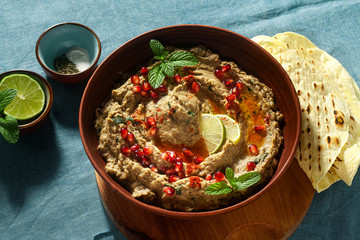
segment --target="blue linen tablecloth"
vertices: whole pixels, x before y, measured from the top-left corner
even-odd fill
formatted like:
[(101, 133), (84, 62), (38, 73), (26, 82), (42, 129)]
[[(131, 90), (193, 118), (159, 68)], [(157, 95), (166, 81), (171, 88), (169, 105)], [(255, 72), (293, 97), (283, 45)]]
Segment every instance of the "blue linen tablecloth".
[[(214, 0), (182, 1), (85, 0), (81, 1), (67, 0), (42, 1), (38, 0), (2, 0), (0, 8), (0, 72), (16, 69), (27, 69), (46, 76), (36, 59), (34, 50), (36, 42), (41, 33), (52, 25), (62, 22), (78, 22), (92, 28), (98, 35), (102, 43), (102, 52), (100, 63), (114, 50), (128, 40), (142, 33), (160, 27), (179, 24), (204, 24), (228, 29), (250, 38), (260, 34), (272, 36), (279, 32), (292, 31), (305, 35), (319, 47), (325, 50), (340, 61), (359, 85), (360, 83), (360, 57), (359, 53), (360, 19), (360, 2), (356, 0), (332, 1), (311, 0), (301, 1), (292, 0), (276, 1), (218, 1)], [(80, 100), (87, 81), (74, 85), (65, 85), (48, 78), (54, 92), (54, 100), (50, 118), (41, 128), (29, 134), (21, 135), (18, 144), (9, 144), (1, 136), (0, 141), (0, 239), (125, 239), (108, 217), (102, 206), (96, 184), (93, 168), (84, 151), (78, 130), (78, 115)], [(351, 188), (339, 181), (326, 191), (315, 195), (309, 211), (301, 224), (289, 239), (360, 239), (360, 173), (355, 177)]]

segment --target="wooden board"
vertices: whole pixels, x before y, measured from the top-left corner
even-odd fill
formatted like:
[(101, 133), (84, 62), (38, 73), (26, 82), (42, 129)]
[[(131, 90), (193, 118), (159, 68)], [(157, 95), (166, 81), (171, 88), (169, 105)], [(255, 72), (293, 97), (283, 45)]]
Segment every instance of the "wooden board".
[(119, 206), (124, 203), (124, 199), (111, 189), (101, 177), (96, 172), (96, 178), (102, 202), (106, 211), (114, 223), (129, 240), (156, 239), (225, 239), (229, 240), (242, 239), (287, 239), (296, 229), (300, 224), (307, 212), (312, 201), (315, 192), (310, 182), (299, 166), (294, 160), (289, 169), (276, 185), (260, 198), (249, 204), (233, 212), (227, 213), (217, 216), (193, 220), (191, 219), (173, 219), (153, 214), (135, 207), (119, 210)]

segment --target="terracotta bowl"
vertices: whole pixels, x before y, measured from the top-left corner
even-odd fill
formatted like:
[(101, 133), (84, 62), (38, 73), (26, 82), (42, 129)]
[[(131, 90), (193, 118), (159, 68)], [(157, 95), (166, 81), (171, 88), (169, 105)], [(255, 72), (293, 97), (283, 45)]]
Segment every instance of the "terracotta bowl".
[(53, 99), (53, 92), (51, 87), (47, 80), (40, 75), (34, 72), (26, 70), (11, 70), (0, 74), (0, 81), (5, 77), (11, 74), (24, 74), (30, 76), (40, 84), (45, 94), (45, 106), (43, 112), (39, 115), (32, 119), (18, 122), (19, 126), (19, 129), (20, 133), (27, 133), (32, 131), (36, 129), (40, 126), (48, 119), (52, 105)]
[[(112, 202), (119, 210), (132, 215), (139, 211), (143, 211), (149, 214), (155, 214), (167, 218), (193, 219), (197, 220), (234, 211), (252, 202), (264, 194), (278, 182), (292, 162), (298, 141), (300, 129), (300, 107), (295, 90), (287, 74), (281, 66), (274, 58), (258, 45), (249, 39), (234, 32), (214, 27), (199, 25), (178, 25), (157, 29), (143, 34), (125, 43), (108, 56), (101, 64), (90, 79), (87, 85), (82, 98), (79, 115), (79, 123), (80, 133), (85, 150), (96, 171), (107, 184), (124, 200), (120, 203)], [(258, 78), (267, 85), (273, 89), (277, 105), (284, 116), (285, 122), (283, 128), (284, 144), (276, 172), (268, 184), (259, 192), (238, 204), (212, 211), (202, 212), (183, 212), (171, 211), (155, 206), (149, 205), (135, 199), (105, 172), (105, 163), (97, 151), (98, 142), (94, 127), (95, 110), (108, 95), (114, 81), (119, 79), (119, 73), (131, 71), (139, 64), (149, 59), (153, 56), (149, 46), (149, 39), (156, 39), (166, 45), (180, 46), (184, 47), (202, 44), (220, 54), (222, 59), (234, 61), (242, 69)]]
[[(35, 51), (38, 62), (49, 77), (60, 82), (67, 83), (77, 83), (89, 78), (96, 68), (101, 52), (101, 44), (99, 39), (95, 32), (86, 26), (78, 23), (64, 22), (51, 27), (41, 34), (36, 44)], [(90, 64), (89, 68), (78, 73), (72, 74), (63, 74), (56, 71), (54, 65), (54, 59), (63, 55), (72, 47), (82, 47), (88, 51)]]

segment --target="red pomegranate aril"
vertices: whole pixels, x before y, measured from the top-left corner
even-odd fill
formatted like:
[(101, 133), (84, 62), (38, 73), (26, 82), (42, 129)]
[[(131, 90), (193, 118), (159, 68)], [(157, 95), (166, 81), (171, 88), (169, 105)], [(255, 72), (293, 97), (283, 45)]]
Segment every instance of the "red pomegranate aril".
[(225, 73), (230, 71), (231, 69), (231, 65), (229, 64), (227, 64), (225, 65), (221, 68), (221, 70), (224, 74)]
[(182, 151), (185, 158), (190, 157), (188, 158), (193, 158), (194, 156), (193, 152), (185, 148), (184, 147)]
[(246, 166), (246, 171), (248, 171), (248, 172), (253, 170), (257, 167), (256, 166), (255, 162), (248, 162)]
[(131, 152), (130, 148), (128, 147), (122, 146), (121, 149), (121, 153), (126, 156), (129, 156)]
[(203, 162), (204, 160), (204, 159), (198, 156), (197, 156), (195, 157), (194, 158), (194, 162), (195, 164), (199, 164)]
[(127, 138), (126, 139), (130, 145), (133, 145), (135, 142), (135, 137), (133, 133), (132, 132), (128, 132)]
[(170, 183), (178, 181), (180, 178), (179, 177), (175, 175), (171, 175), (170, 177), (169, 175), (169, 181)]
[(164, 93), (167, 92), (167, 86), (165, 84), (161, 84), (157, 89), (159, 91)]
[(206, 178), (204, 179), (208, 181), (212, 180), (212, 175), (211, 174), (207, 174)]
[(178, 161), (179, 162), (176, 162), (175, 166), (174, 170), (175, 168), (175, 172), (181, 172), (183, 168), (183, 163)]
[(214, 178), (219, 181), (223, 181), (225, 178), (225, 176), (222, 172), (218, 171), (214, 173)]
[(132, 91), (135, 93), (139, 93), (143, 90), (142, 89), (140, 85), (135, 85), (134, 87), (133, 85)]
[(189, 90), (193, 93), (198, 93), (200, 89), (200, 84), (196, 82), (193, 82), (191, 85), (191, 90)]
[(147, 67), (142, 67), (140, 71), (143, 76), (146, 76), (148, 74), (148, 70)]
[(175, 175), (176, 174), (175, 169), (171, 168), (167, 169), (166, 168), (165, 174), (168, 176)]
[(154, 100), (158, 100), (159, 98), (159, 97), (158, 93), (154, 92), (156, 91), (150, 90), (150, 97)]
[(135, 151), (140, 149), (140, 146), (137, 144), (135, 144), (130, 147), (130, 148), (132, 152), (136, 152)]
[(134, 156), (139, 159), (141, 159), (144, 155), (143, 151), (139, 150), (135, 150), (134, 152)]
[(165, 153), (164, 151), (161, 155), (161, 157), (164, 161), (168, 161), (169, 159), (169, 153), (167, 150)]
[(146, 146), (145, 148), (144, 146), (143, 153), (146, 155), (151, 155), (153, 152), (153, 147), (151, 146)]
[(125, 139), (127, 138), (128, 134), (128, 130), (127, 129), (123, 127), (123, 128), (120, 129), (120, 133), (122, 138)]
[(239, 97), (241, 94), (240, 90), (235, 87), (231, 89), (231, 94), (236, 95), (234, 96)]
[(159, 171), (159, 170), (155, 164), (150, 164), (149, 167), (153, 172), (158, 173)]
[(149, 82), (145, 81), (146, 82), (143, 82), (142, 86), (142, 90), (147, 92), (148, 91), (151, 89), (151, 86)]
[(235, 101), (236, 97), (234, 94), (231, 94), (226, 97), (226, 98), (229, 103), (233, 103)]
[(153, 117), (148, 117), (146, 121), (148, 127), (156, 126), (156, 119)]
[(155, 126), (154, 126), (150, 128), (149, 131), (149, 135), (151, 136), (155, 136), (158, 130), (159, 129)]
[(265, 125), (255, 125), (253, 128), (255, 132), (260, 133), (265, 131)]
[(163, 190), (166, 194), (170, 196), (173, 195), (174, 195), (175, 191), (175, 189), (173, 187), (167, 186), (163, 188)]
[(133, 75), (131, 78), (131, 82), (135, 85), (139, 85), (140, 84), (140, 80), (138, 76), (137, 75)]
[(151, 162), (149, 158), (147, 156), (143, 156), (141, 159), (141, 161), (142, 165), (146, 167), (150, 166)]
[(220, 69), (216, 69), (214, 72), (214, 74), (217, 78), (221, 80), (224, 75), (224, 74)]
[(179, 83), (183, 82), (181, 80), (181, 76), (179, 74), (175, 74), (173, 77), (174, 82)]
[(235, 81), (233, 79), (229, 78), (230, 79), (225, 80), (225, 86), (228, 87), (234, 87), (235, 85)]
[(255, 145), (249, 145), (249, 148), (248, 146), (250, 154), (255, 156), (259, 154), (259, 151), (257, 146)]
[(244, 84), (242, 82), (238, 81), (237, 83), (236, 81), (235, 87), (240, 91), (242, 91), (244, 88)]
[(183, 159), (181, 157), (177, 157), (176, 160), (176, 162), (183, 162)]
[(177, 155), (174, 151), (169, 151), (169, 161), (172, 163), (176, 163)]
[(150, 98), (150, 95), (148, 91), (146, 91), (142, 90), (140, 93), (140, 94), (142, 97), (147, 99)]

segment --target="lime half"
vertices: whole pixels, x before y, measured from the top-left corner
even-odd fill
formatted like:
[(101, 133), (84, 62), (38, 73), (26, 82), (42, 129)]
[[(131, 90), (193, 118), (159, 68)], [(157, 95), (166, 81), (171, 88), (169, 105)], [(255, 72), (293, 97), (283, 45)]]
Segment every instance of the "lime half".
[(4, 112), (6, 115), (10, 115), (14, 117), (18, 120), (27, 120), (32, 118), (41, 113), (44, 108), (45, 102), (45, 95), (43, 90), (38, 82), (29, 76), (24, 74), (12, 74), (5, 77), (0, 83), (0, 91), (7, 89), (15, 89), (18, 91), (17, 95), (13, 101), (5, 108)]
[(205, 139), (205, 143), (210, 154), (212, 154), (218, 151), (222, 146), (225, 140), (226, 132), (224, 125), (222, 123), (219, 118), (218, 119), (215, 115), (209, 114), (202, 114), (201, 116), (201, 120), (200, 127), (202, 135)]
[(241, 133), (239, 124), (233, 119), (226, 115), (224, 115), (218, 114), (220, 115), (216, 115), (221, 121), (223, 124), (226, 130), (226, 138), (227, 138), (235, 144), (235, 145), (239, 143), (241, 137)]

